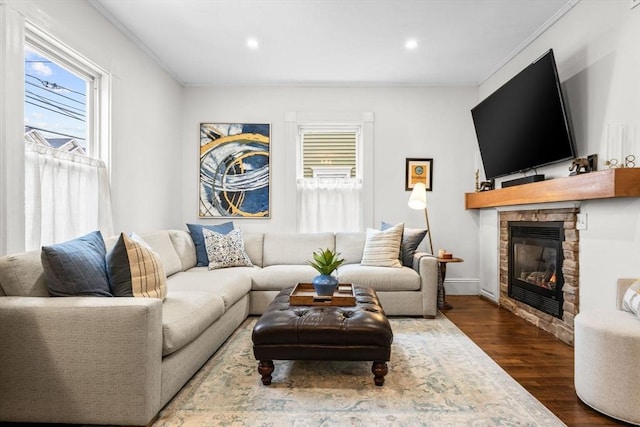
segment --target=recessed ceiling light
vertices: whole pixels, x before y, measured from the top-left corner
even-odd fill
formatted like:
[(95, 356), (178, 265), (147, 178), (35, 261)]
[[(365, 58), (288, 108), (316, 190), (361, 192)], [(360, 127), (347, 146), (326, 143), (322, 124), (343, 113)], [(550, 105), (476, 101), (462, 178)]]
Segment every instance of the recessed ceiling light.
[(405, 44), (406, 49), (412, 50), (417, 48), (418, 44), (418, 43), (416, 39), (408, 39), (405, 43)]
[(258, 40), (254, 38), (251, 38), (247, 39), (247, 46), (252, 49), (257, 49), (259, 46)]

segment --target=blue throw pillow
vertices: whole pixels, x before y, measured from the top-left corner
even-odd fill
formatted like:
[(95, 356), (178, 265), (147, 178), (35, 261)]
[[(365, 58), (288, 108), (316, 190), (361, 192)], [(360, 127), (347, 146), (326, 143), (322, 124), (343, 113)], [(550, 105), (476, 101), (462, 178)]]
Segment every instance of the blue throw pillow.
[(209, 265), (209, 261), (206, 248), (205, 241), (202, 229), (206, 228), (212, 231), (222, 234), (227, 234), (234, 229), (234, 223), (231, 221), (225, 223), (214, 225), (186, 224), (190, 233), (195, 246), (196, 252), (197, 262), (196, 266), (200, 267)]
[(42, 247), (41, 257), (46, 283), (50, 294), (54, 296), (111, 296), (105, 261), (106, 249), (102, 235), (99, 230), (63, 243)]
[[(400, 259), (403, 265), (411, 268), (413, 264), (413, 257), (418, 247), (427, 234), (427, 229), (416, 229), (404, 227), (401, 244), (400, 253)], [(381, 230), (385, 230), (393, 226), (395, 224), (390, 224), (382, 221)]]

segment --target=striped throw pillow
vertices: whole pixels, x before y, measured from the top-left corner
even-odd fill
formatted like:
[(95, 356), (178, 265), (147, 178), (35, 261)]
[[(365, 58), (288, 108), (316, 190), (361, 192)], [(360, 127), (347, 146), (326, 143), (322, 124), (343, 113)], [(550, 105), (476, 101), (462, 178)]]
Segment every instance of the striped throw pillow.
[(138, 236), (134, 234), (129, 235), (121, 233), (114, 247), (107, 255), (107, 270), (113, 296), (159, 298), (164, 300), (166, 296), (166, 275), (159, 256), (151, 247)]
[(381, 231), (382, 230), (367, 229), (366, 239), (362, 258), (361, 265), (387, 267), (403, 267), (399, 259), (400, 247), (404, 226), (403, 222)]

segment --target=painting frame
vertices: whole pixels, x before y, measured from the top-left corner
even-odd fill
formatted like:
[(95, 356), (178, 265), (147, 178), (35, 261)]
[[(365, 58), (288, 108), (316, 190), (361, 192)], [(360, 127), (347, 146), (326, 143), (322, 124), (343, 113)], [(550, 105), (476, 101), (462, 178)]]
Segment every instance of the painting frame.
[(433, 158), (406, 158), (405, 173), (405, 191), (412, 191), (416, 183), (422, 183), (426, 186), (426, 191), (433, 191)]
[(255, 218), (271, 218), (271, 123), (215, 122), (200, 122), (198, 195), (198, 218)]

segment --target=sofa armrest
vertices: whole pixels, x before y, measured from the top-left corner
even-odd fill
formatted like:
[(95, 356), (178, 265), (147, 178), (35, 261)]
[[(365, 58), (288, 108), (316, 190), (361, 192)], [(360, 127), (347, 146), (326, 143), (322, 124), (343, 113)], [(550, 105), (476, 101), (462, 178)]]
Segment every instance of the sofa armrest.
[(420, 274), (421, 284), (421, 288), (423, 296), (423, 312), (425, 317), (435, 317), (437, 313), (438, 272), (438, 265), (436, 257), (425, 252), (417, 252), (414, 255), (412, 268)]
[(61, 297), (0, 297), (0, 421), (49, 422), (57, 423), (146, 425), (160, 410), (162, 350), (162, 302), (158, 299), (135, 298)]

